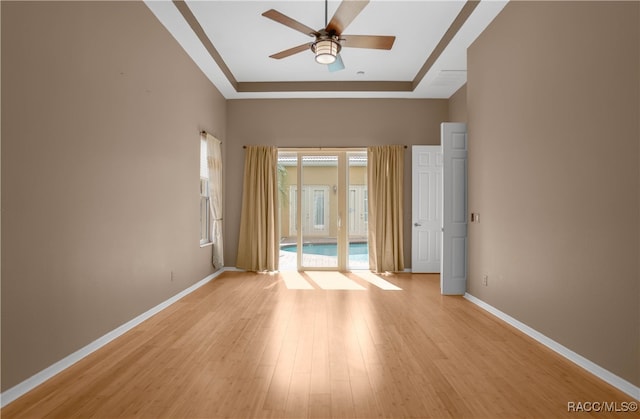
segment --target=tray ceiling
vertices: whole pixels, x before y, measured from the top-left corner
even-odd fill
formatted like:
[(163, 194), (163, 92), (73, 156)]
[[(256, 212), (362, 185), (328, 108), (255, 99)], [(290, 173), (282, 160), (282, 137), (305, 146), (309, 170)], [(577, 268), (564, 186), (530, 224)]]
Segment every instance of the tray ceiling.
[[(341, 53), (346, 69), (330, 73), (326, 66), (316, 63), (312, 51), (305, 51), (281, 60), (271, 59), (269, 55), (314, 40), (302, 33), (261, 16), (266, 10), (274, 9), (310, 27), (320, 29), (325, 26), (325, 5), (323, 0), (268, 1), (227, 0), (199, 1), (161, 1), (147, 0), (146, 4), (206, 75), (227, 99), (252, 98), (388, 97), (407, 98), (448, 98), (466, 82), (466, 49), (504, 7), (507, 1), (412, 1), (372, 0), (345, 30), (343, 34), (366, 35), (392, 35), (397, 38), (390, 51), (353, 48), (343, 48)], [(328, 15), (330, 20), (341, 2), (328, 1)]]

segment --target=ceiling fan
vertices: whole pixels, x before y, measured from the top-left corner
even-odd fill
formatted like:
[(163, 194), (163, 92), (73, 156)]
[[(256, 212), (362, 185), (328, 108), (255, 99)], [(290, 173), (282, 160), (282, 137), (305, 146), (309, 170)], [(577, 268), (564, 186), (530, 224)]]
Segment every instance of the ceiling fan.
[(370, 0), (343, 0), (339, 6), (331, 20), (327, 24), (328, 16), (328, 0), (325, 0), (325, 27), (319, 30), (315, 30), (273, 9), (266, 11), (261, 15), (314, 38), (316, 40), (271, 55), (270, 58), (281, 59), (310, 49), (315, 55), (316, 62), (328, 65), (329, 71), (335, 71), (345, 69), (340, 54), (342, 47), (390, 50), (394, 44), (395, 36), (362, 35), (344, 35), (343, 32), (346, 28), (368, 4)]

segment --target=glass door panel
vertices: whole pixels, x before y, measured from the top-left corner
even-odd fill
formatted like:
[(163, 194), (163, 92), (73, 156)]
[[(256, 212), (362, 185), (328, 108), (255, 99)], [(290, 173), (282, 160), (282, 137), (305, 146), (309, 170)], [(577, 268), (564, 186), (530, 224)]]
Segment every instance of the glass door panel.
[(300, 230), (298, 236), (298, 265), (300, 269), (338, 269), (338, 251), (338, 156), (334, 154), (317, 153), (312, 155), (300, 155), (300, 166), (299, 183), (301, 187), (298, 205)]
[(298, 209), (297, 205), (298, 153), (296, 152), (279, 151), (278, 156), (278, 178), (280, 221), (280, 246), (279, 269), (283, 271), (297, 270), (297, 248), (298, 232), (297, 213)]
[(361, 152), (348, 152), (347, 155), (348, 166), (347, 170), (348, 190), (348, 196), (347, 200), (348, 210), (347, 241), (348, 239), (348, 269), (369, 269), (368, 256), (368, 209), (367, 172), (367, 154), (365, 150)]

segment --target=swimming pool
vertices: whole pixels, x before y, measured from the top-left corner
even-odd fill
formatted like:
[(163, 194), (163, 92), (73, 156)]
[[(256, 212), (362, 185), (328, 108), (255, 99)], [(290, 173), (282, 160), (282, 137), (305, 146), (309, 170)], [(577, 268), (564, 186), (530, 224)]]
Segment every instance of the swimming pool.
[[(303, 253), (328, 256), (337, 256), (337, 243), (305, 243), (303, 246)], [(368, 244), (365, 242), (353, 242), (349, 244), (349, 253), (350, 257), (358, 255), (364, 255), (368, 257)], [(295, 253), (297, 252), (297, 245), (293, 244), (289, 245), (282, 245), (280, 250)]]

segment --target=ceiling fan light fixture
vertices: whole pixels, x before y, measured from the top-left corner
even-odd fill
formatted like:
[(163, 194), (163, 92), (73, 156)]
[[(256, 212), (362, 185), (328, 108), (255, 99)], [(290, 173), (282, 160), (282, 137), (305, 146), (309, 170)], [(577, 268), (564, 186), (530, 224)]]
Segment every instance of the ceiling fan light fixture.
[(317, 41), (313, 44), (312, 49), (315, 54), (315, 59), (317, 63), (326, 65), (334, 63), (339, 52), (342, 46), (336, 41), (332, 39), (322, 39)]

